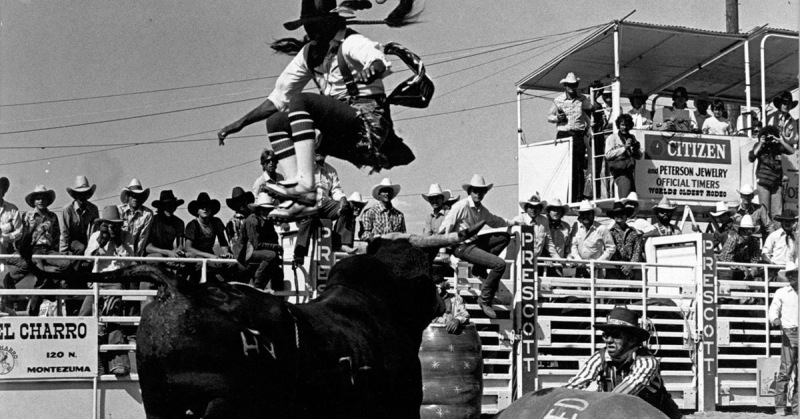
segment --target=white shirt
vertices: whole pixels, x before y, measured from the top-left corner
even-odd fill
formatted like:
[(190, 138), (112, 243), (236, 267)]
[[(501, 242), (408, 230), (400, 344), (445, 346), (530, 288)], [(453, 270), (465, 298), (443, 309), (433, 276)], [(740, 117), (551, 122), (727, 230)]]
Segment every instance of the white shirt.
[(780, 318), (782, 329), (798, 327), (798, 293), (790, 286), (786, 286), (776, 291), (769, 309), (769, 319), (771, 323)]
[[(468, 196), (453, 205), (440, 226), (440, 233), (447, 233), (456, 232), (474, 226), (480, 222), (485, 221), (487, 226), (495, 228), (506, 227), (514, 224), (514, 222), (491, 213), (488, 208), (482, 205), (480, 207), (476, 206), (472, 198)], [(472, 237), (465, 242), (469, 243), (475, 241), (477, 237)]]
[[(288, 111), (288, 105), (292, 98), (300, 94), (309, 81), (314, 80), (321, 94), (338, 99), (343, 99), (348, 97), (347, 89), (338, 64), (338, 53), (334, 53), (332, 48), (328, 53), (322, 64), (313, 69), (308, 68), (306, 59), (310, 45), (306, 44), (287, 66), (278, 78), (274, 89), (267, 98), (281, 111)], [(344, 57), (352, 73), (356, 74), (376, 61), (381, 61), (387, 68), (382, 77), (388, 76), (391, 72), (391, 64), (384, 54), (382, 45), (359, 34), (353, 34), (344, 38), (345, 31), (343, 30), (336, 35), (335, 40), (343, 40), (340, 47)], [(382, 78), (378, 78), (368, 85), (358, 84), (359, 96), (366, 96), (385, 93)]]
[(791, 261), (796, 251), (796, 241), (788, 238), (785, 230), (782, 228), (769, 234), (765, 241), (764, 245), (762, 249), (762, 254), (767, 256), (772, 263), (778, 265), (785, 265)]
[(649, 110), (646, 109), (645, 106), (642, 106), (638, 109), (633, 109), (633, 108), (628, 111), (628, 114), (632, 116), (633, 122), (634, 124), (633, 129), (652, 129), (652, 116)]
[(262, 186), (268, 183), (276, 183), (279, 181), (284, 180), (283, 176), (279, 173), (276, 172), (276, 178), (273, 180), (267, 172), (263, 172), (254, 182), (252, 189), (254, 196), (258, 196), (258, 195), (261, 190)]
[(314, 171), (314, 176), (316, 185), (317, 199), (319, 203), (323, 200), (330, 199), (337, 201), (346, 196), (342, 189), (340, 180), (338, 176), (338, 172), (330, 165), (327, 162), (321, 167), (317, 164), (315, 164)]
[[(85, 256), (109, 256), (128, 257), (133, 256), (133, 251), (128, 243), (125, 241), (120, 245), (116, 245), (111, 239), (102, 248), (97, 241), (101, 231), (95, 231), (90, 237), (85, 252)], [(104, 272), (117, 270), (130, 264), (129, 262), (117, 260), (98, 260), (94, 268), (93, 272)]]
[(710, 117), (706, 118), (704, 122), (702, 127), (702, 131), (704, 134), (721, 135), (727, 135), (731, 132), (730, 124), (726, 118), (718, 119), (712, 115)]

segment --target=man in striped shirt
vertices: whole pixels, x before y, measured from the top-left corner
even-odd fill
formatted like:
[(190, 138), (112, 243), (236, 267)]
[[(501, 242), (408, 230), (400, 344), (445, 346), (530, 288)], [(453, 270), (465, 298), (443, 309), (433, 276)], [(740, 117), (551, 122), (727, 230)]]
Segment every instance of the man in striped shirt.
[(575, 389), (584, 389), (594, 381), (598, 381), (598, 391), (620, 393), (638, 396), (660, 410), (670, 418), (679, 418), (683, 417), (674, 401), (666, 390), (659, 369), (659, 362), (643, 343), (649, 338), (649, 332), (638, 325), (639, 315), (623, 307), (615, 307), (609, 314), (607, 323), (596, 325), (596, 329), (601, 330), (606, 347), (594, 353), (574, 377), (569, 380), (565, 387)]

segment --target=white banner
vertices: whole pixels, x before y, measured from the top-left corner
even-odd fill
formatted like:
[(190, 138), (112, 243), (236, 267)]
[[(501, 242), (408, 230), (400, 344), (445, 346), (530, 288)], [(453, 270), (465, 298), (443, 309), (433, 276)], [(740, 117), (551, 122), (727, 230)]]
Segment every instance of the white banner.
[(518, 189), (520, 200), (526, 200), (538, 191), (542, 199), (548, 201), (558, 197), (564, 203), (569, 202), (568, 195), (571, 179), (571, 157), (570, 137), (560, 140), (537, 143), (519, 148), (519, 159), (518, 163), (519, 179)]
[(797, 153), (793, 155), (783, 155), (783, 164), (784, 174), (788, 179), (788, 183), (784, 192), (784, 207), (798, 212), (798, 186), (800, 181), (800, 177), (798, 171), (798, 155)]
[(97, 319), (92, 317), (0, 317), (0, 379), (79, 378), (90, 378), (97, 374), (98, 354)]

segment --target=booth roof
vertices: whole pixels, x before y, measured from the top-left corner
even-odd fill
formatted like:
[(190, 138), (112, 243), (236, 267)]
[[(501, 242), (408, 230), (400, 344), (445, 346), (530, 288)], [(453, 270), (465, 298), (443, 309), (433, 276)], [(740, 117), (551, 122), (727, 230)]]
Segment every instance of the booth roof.
[[(748, 41), (752, 104), (759, 105), (761, 100), (760, 75), (760, 49), (762, 39), (769, 34), (787, 35), (795, 38), (770, 37), (765, 44), (766, 91), (767, 101), (786, 90), (792, 90), (798, 86), (798, 31), (760, 27), (746, 33), (734, 34), (682, 27), (657, 25), (624, 21), (619, 23), (621, 96), (626, 97), (638, 86), (649, 96), (660, 92), (669, 96), (675, 87), (684, 85), (691, 97), (704, 90), (713, 98), (745, 103), (745, 61), (743, 44)], [(595, 79), (609, 84), (614, 79), (614, 28), (616, 21), (599, 29), (517, 83), (518, 88), (526, 90), (562, 91), (560, 80), (569, 72), (576, 72), (584, 88)]]

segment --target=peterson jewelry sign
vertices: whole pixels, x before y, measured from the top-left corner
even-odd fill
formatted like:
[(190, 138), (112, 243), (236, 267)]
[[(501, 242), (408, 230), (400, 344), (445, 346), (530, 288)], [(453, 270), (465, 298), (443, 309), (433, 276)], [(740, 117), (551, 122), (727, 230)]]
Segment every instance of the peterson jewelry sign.
[(72, 378), (89, 378), (96, 375), (98, 362), (97, 331), (97, 319), (90, 317), (7, 317), (0, 320), (0, 380), (9, 379)]

